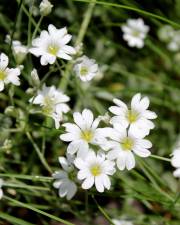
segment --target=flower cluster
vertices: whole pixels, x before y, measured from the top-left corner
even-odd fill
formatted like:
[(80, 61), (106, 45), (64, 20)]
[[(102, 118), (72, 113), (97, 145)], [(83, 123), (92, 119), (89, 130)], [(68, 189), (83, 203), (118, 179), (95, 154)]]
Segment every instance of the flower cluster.
[(167, 48), (171, 51), (176, 52), (180, 50), (180, 30), (174, 30), (170, 25), (166, 25), (162, 27), (161, 27), (158, 32), (159, 39), (167, 44)]
[(144, 39), (145, 39), (147, 34), (149, 30), (149, 28), (146, 24), (145, 26), (143, 19), (139, 18), (137, 19), (129, 19), (127, 20), (127, 24), (122, 26), (123, 36), (123, 38), (126, 42), (127, 40), (128, 45), (131, 47), (143, 48), (144, 44)]
[[(144, 138), (149, 134), (150, 130), (154, 128), (154, 124), (151, 120), (157, 118), (156, 114), (148, 109), (149, 105), (149, 101), (148, 97), (143, 97), (142, 99), (139, 93), (132, 98), (130, 110), (121, 100), (117, 99), (113, 100), (116, 106), (112, 106), (108, 109), (115, 115), (111, 118), (108, 119), (109, 123), (109, 127), (100, 128), (99, 125), (102, 120), (102, 116), (95, 118), (92, 112), (88, 109), (84, 109), (82, 113), (78, 112), (74, 112), (73, 115), (74, 123), (66, 123), (62, 125), (65, 129), (66, 133), (60, 135), (60, 139), (66, 142), (69, 142), (67, 149), (67, 154), (72, 156), (73, 160), (70, 167), (68, 167), (68, 160), (63, 158), (60, 162), (64, 171), (64, 172), (55, 173), (54, 178), (58, 179), (55, 183), (55, 187), (59, 189), (60, 196), (64, 196), (67, 195), (67, 199), (70, 199), (69, 195), (73, 198), (72, 192), (74, 195), (76, 191), (74, 183), (72, 189), (72, 177), (74, 177), (74, 182), (80, 183), (83, 189), (90, 189), (94, 184), (98, 192), (104, 192), (105, 189), (110, 189), (111, 185), (110, 177), (115, 173), (117, 169), (122, 170), (127, 169), (129, 170), (135, 167), (135, 161), (134, 154), (135, 154), (141, 157), (147, 157), (152, 153), (148, 150), (152, 147), (152, 143)], [(63, 192), (62, 189), (66, 186), (67, 190)], [(73, 176), (68, 174), (73, 172)], [(74, 173), (77, 175), (75, 179)], [(67, 185), (70, 181), (71, 185)]]

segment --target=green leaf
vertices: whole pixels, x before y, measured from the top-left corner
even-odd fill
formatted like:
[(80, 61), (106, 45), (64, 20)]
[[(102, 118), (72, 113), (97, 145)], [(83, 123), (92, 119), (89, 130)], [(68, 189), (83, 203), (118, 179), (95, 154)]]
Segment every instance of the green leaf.
[(0, 212), (0, 218), (5, 220), (9, 222), (14, 225), (35, 225), (26, 221), (15, 217), (7, 214), (8, 213)]

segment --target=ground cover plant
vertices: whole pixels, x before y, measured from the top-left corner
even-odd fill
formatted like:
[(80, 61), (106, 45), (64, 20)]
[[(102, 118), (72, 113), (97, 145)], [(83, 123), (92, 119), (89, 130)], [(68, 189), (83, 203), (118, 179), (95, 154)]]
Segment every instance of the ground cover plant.
[(180, 2), (176, 0), (139, 1), (115, 0), (108, 1), (84, 0), (41, 0), (0, 0), (0, 161), (0, 224), (5, 225), (44, 225), (48, 224), (55, 225), (61, 224), (74, 225), (111, 225), (176, 225), (180, 224), (180, 114)]

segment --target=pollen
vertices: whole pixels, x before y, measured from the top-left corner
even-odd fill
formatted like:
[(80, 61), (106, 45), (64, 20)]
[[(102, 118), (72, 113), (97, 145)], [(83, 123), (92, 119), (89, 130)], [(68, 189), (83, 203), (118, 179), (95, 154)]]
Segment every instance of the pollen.
[(91, 166), (90, 170), (92, 175), (95, 176), (99, 176), (100, 175), (102, 171), (101, 170), (101, 166), (97, 164), (96, 164), (92, 166)]
[(83, 68), (82, 66), (80, 72), (81, 76), (86, 76), (88, 72), (88, 71), (87, 67), (83, 66)]
[(50, 115), (54, 110), (54, 104), (55, 106), (54, 101), (54, 100), (48, 96), (47, 95), (44, 99), (44, 104), (42, 108), (43, 113), (47, 115)]
[(133, 123), (133, 122), (137, 121), (138, 117), (138, 113), (136, 111), (128, 110), (127, 115), (128, 116), (126, 116), (129, 122), (129, 123)]
[(52, 55), (56, 56), (59, 50), (59, 47), (55, 45), (49, 45), (47, 50), (49, 54), (50, 53)]
[(93, 134), (91, 130), (86, 130), (82, 132), (81, 135), (82, 139), (88, 142), (90, 142), (92, 140), (93, 136)]
[(134, 30), (132, 33), (133, 36), (135, 37), (139, 37), (140, 33), (138, 30)]
[(6, 75), (5, 71), (0, 70), (0, 80), (4, 80), (6, 76)]
[(123, 150), (127, 151), (127, 150), (131, 151), (134, 143), (132, 139), (128, 137), (126, 138), (121, 142), (121, 146)]

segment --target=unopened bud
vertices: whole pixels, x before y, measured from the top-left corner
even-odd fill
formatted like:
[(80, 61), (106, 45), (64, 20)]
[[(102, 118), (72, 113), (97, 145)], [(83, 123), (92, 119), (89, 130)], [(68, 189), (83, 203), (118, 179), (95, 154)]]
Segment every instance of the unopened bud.
[(46, 16), (51, 13), (53, 5), (47, 0), (42, 0), (42, 3), (41, 1), (39, 8), (40, 6), (40, 11), (41, 15)]
[(31, 73), (32, 83), (33, 86), (35, 87), (39, 87), (40, 83), (39, 77), (36, 69), (33, 69)]
[(16, 117), (17, 115), (17, 109), (13, 106), (8, 106), (5, 110), (5, 114), (9, 116)]

